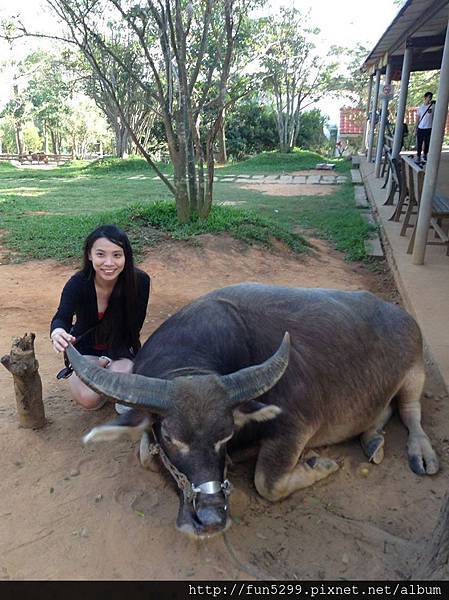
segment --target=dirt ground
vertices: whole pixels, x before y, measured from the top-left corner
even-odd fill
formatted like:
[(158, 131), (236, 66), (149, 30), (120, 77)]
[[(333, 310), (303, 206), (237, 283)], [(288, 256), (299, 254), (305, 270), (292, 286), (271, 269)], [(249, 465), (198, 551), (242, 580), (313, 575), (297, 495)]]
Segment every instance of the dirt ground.
[[(414, 574), (413, 565), (426, 539), (431, 535), (447, 485), (448, 399), (436, 376), (430, 372), (423, 409), (423, 421), (443, 464), (439, 476), (423, 478), (414, 475), (406, 465), (406, 432), (395, 416), (387, 426), (385, 460), (380, 466), (367, 464), (357, 441), (322, 449), (321, 453), (338, 459), (342, 466), (332, 477), (275, 505), (257, 496), (252, 479), (255, 459), (235, 463), (228, 474), (234, 488), (231, 498), (232, 526), (225, 535), (206, 541), (193, 542), (175, 530), (178, 499), (172, 484), (156, 463), (150, 472), (141, 468), (135, 455), (136, 445), (127, 441), (83, 446), (80, 438), (94, 426), (114, 417), (112, 405), (97, 412), (84, 412), (71, 402), (66, 382), (55, 379), (62, 360), (51, 351), (47, 328), (65, 282), (77, 266), (46, 261), (0, 265), (0, 354), (8, 354), (12, 337), (35, 331), (48, 425), (40, 431), (18, 429), (11, 375), (4, 369), (0, 369), (0, 494), (0, 579), (140, 579), (144, 580), (183, 579), (401, 579)], [(235, 282), (256, 281), (296, 286), (370, 290), (390, 300), (398, 301), (388, 273), (372, 273), (361, 265), (343, 262), (341, 255), (317, 240), (313, 256), (297, 257), (281, 247), (272, 252), (242, 244), (226, 236), (203, 236), (199, 245), (168, 242), (150, 250), (141, 266), (153, 276), (151, 304), (142, 339), (178, 308), (207, 291)]]
[(332, 194), (335, 190), (335, 185), (317, 184), (290, 184), (268, 183), (261, 184), (255, 183), (250, 183), (248, 184), (240, 184), (239, 187), (243, 189), (254, 190), (264, 193), (270, 196), (323, 196)]

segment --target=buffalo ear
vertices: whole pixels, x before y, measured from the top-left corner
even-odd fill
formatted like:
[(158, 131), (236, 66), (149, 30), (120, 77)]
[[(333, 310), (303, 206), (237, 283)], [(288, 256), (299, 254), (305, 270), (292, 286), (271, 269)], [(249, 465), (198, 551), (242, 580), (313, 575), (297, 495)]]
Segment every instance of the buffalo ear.
[(83, 444), (94, 442), (107, 441), (113, 441), (125, 438), (135, 441), (139, 440), (143, 433), (151, 429), (152, 423), (151, 417), (147, 414), (143, 415), (136, 410), (132, 410), (121, 415), (116, 419), (107, 423), (95, 427), (88, 432), (83, 438)]
[(263, 422), (271, 420), (277, 417), (282, 412), (281, 408), (273, 404), (267, 405), (254, 400), (251, 400), (239, 406), (233, 411), (234, 422), (237, 429), (239, 429), (251, 422)]

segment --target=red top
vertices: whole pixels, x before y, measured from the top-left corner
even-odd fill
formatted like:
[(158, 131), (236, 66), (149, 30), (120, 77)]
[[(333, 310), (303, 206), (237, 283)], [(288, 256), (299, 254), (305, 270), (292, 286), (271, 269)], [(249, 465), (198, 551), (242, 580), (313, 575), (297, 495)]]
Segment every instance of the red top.
[[(109, 347), (105, 344), (96, 344), (92, 347), (96, 350), (105, 350)], [(104, 312), (98, 312), (98, 320), (101, 320), (104, 316)]]

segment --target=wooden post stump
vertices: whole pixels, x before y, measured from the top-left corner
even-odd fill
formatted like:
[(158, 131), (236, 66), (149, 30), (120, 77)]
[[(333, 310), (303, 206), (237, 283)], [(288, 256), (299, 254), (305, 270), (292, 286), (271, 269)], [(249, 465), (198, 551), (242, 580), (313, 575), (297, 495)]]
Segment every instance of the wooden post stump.
[(35, 333), (26, 334), (21, 338), (14, 338), (12, 344), (10, 354), (2, 357), (1, 362), (5, 367), (13, 376), (15, 393), (20, 426), (26, 428), (40, 428), (44, 426), (46, 422), (43, 402), (42, 397), (42, 384), (40, 376), (38, 372), (39, 365), (35, 356), (34, 347)]

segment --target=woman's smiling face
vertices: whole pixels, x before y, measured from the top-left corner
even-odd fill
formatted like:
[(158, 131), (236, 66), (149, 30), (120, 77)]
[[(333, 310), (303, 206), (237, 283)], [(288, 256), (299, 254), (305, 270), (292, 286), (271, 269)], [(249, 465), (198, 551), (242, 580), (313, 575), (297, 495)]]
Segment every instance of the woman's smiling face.
[(92, 261), (92, 265), (95, 272), (95, 278), (107, 282), (112, 282), (116, 280), (125, 267), (125, 255), (123, 249), (118, 245), (103, 237), (96, 240), (93, 244), (88, 258)]

